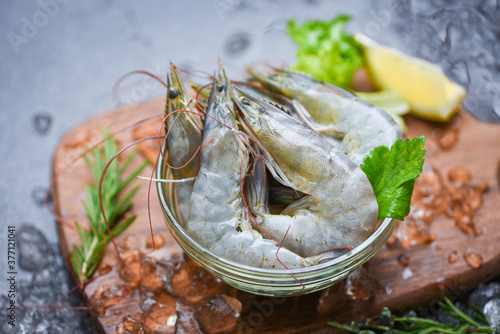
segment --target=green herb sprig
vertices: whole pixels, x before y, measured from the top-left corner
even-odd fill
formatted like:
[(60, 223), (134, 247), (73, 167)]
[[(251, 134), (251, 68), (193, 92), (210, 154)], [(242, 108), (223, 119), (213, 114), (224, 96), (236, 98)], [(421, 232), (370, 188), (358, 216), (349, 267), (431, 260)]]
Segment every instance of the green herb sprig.
[[(103, 171), (106, 165), (118, 151), (116, 141), (110, 136), (110, 132), (102, 129), (102, 138), (110, 138), (105, 140), (101, 148), (97, 148), (90, 152), (92, 159), (88, 156), (84, 156), (85, 161), (93, 176), (94, 182), (85, 184), (85, 191), (86, 199), (82, 201), (89, 223), (89, 228), (83, 227), (75, 220), (75, 225), (81, 240), (81, 246), (73, 245), (73, 249), (70, 255), (72, 265), (80, 281), (83, 282), (92, 276), (101, 260), (104, 249), (111, 239), (109, 235), (101, 212), (98, 185)], [(102, 198), (104, 210), (113, 238), (117, 237), (131, 225), (135, 219), (135, 215), (120, 221), (125, 213), (131, 208), (133, 198), (141, 186), (136, 186), (126, 190), (130, 184), (144, 169), (149, 163), (148, 158), (144, 161), (127, 176), (123, 179), (123, 174), (135, 157), (137, 150), (133, 150), (119, 166), (116, 158), (108, 168), (102, 184)]]
[(493, 333), (488, 324), (485, 315), (475, 307), (471, 306), (475, 313), (475, 319), (469, 316), (459, 309), (446, 297), (445, 302), (438, 305), (448, 310), (445, 314), (457, 319), (460, 322), (456, 325), (450, 325), (429, 319), (425, 318), (410, 316), (399, 317), (392, 315), (388, 308), (384, 308), (381, 314), (389, 325), (383, 325), (373, 324), (371, 320), (362, 323), (354, 322), (349, 325), (345, 325), (334, 322), (328, 322), (327, 324), (332, 327), (344, 330), (351, 333), (362, 333), (407, 334), (423, 334), (440, 333), (451, 334), (474, 333)]

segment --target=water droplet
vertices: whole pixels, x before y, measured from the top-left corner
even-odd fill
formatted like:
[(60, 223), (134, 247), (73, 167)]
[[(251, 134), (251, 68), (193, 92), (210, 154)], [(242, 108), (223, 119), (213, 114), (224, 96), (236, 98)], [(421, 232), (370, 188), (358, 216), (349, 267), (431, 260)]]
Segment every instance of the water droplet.
[(367, 269), (363, 267), (359, 267), (348, 276), (346, 280), (346, 294), (350, 300), (367, 300), (384, 291), (380, 283)]
[(453, 251), (449, 256), (448, 259), (449, 263), (454, 263), (458, 259), (458, 255), (457, 251)]
[(64, 146), (67, 148), (77, 148), (82, 146), (88, 143), (91, 134), (90, 134), (89, 130), (84, 129), (79, 131), (75, 134), (66, 140), (65, 139)]
[(438, 141), (439, 145), (442, 149), (448, 149), (452, 147), (457, 141), (458, 137), (458, 132), (456, 129), (452, 128), (447, 128), (443, 132), (442, 131), (438, 137)]
[(230, 331), (235, 328), (242, 310), (242, 304), (238, 299), (224, 295), (220, 295), (215, 297), (209, 297), (202, 301), (196, 310), (195, 313), (199, 323), (205, 332), (210, 333), (221, 333)]
[(35, 129), (38, 133), (43, 134), (47, 133), (50, 128), (52, 122), (52, 118), (48, 113), (44, 112), (40, 112), (35, 114), (33, 118), (33, 122)]
[(397, 261), (398, 259), (398, 263), (404, 267), (407, 267), (409, 264), (409, 259), (410, 261), (409, 257), (403, 254), (401, 254), (400, 256), (399, 254)]
[(37, 271), (50, 265), (53, 260), (53, 249), (43, 233), (33, 226), (25, 225), (19, 229), (17, 236), (17, 240), (19, 248), (19, 264), (22, 269), (29, 271)]
[(308, 5), (314, 6), (319, 4), (320, 0), (304, 0), (304, 2)]
[(242, 54), (250, 45), (251, 43), (250, 36), (246, 33), (244, 33), (240, 32), (233, 35), (228, 39), (225, 45), (225, 49), (226, 53), (233, 56)]
[[(153, 249), (153, 248), (158, 249), (162, 247), (163, 246), (165, 242), (165, 238), (158, 234), (155, 234), (153, 238), (154, 238), (154, 244), (151, 238), (152, 237), (147, 238), (146, 243), (146, 248)], [(158, 132), (156, 128), (155, 130), (157, 132)]]
[(471, 179), (471, 175), (469, 170), (463, 166), (454, 166), (449, 170), (448, 175), (449, 180), (454, 183), (458, 183), (461, 185), (469, 183)]
[(464, 258), (469, 265), (473, 268), (475, 269), (479, 268), (482, 264), (483, 260), (481, 256), (479, 254), (475, 253), (470, 250), (467, 250), (464, 254)]
[[(31, 193), (31, 196), (33, 200), (38, 206), (42, 206), (45, 204), (46, 188), (41, 186), (38, 186), (34, 188)], [(50, 192), (49, 195), (49, 199), (48, 197), (49, 203), (52, 201), (51, 194)]]
[(403, 280), (406, 280), (410, 278), (413, 274), (413, 273), (410, 268), (406, 267), (403, 271), (402, 276)]

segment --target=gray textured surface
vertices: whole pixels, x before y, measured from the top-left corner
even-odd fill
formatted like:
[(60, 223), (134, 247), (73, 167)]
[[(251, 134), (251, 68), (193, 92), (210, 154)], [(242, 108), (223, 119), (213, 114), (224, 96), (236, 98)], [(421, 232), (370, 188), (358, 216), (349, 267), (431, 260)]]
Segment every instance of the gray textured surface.
[[(286, 20), (294, 15), (300, 21), (306, 18), (326, 19), (341, 13), (354, 15), (349, 31), (360, 31), (378, 41), (395, 47), (403, 51), (438, 63), (452, 79), (469, 88), (465, 106), (479, 119), (500, 122), (500, 11), (498, 1), (351, 1), (259, 1), (236, 0), (190, 1), (118, 1), (73, 1), (69, 0), (9, 1), (0, 1), (0, 168), (0, 245), (4, 245), (7, 225), (16, 225), (18, 235), (18, 253), (23, 252), (18, 261), (18, 304), (50, 304), (70, 288), (57, 247), (57, 235), (53, 220), (41, 202), (44, 189), (49, 183), (51, 157), (58, 142), (67, 131), (88, 118), (115, 107), (119, 103), (137, 102), (164, 94), (161, 87), (150, 82), (118, 93), (119, 102), (111, 97), (112, 86), (120, 76), (132, 70), (143, 69), (162, 75), (170, 60), (182, 67), (213, 71), (219, 56), (233, 77), (242, 73), (244, 64), (271, 60), (292, 64), (294, 47), (283, 31)], [(65, 311), (52, 312), (39, 329), (39, 333), (87, 333), (83, 312)], [(30, 332), (42, 312), (30, 309), (22, 316), (18, 313), (18, 326), (13, 330), (0, 322), (1, 332)], [(0, 250), (2, 275), (6, 264), (6, 250)], [(1, 296), (6, 290), (5, 280), (1, 279)], [(44, 232), (40, 236), (34, 229)]]

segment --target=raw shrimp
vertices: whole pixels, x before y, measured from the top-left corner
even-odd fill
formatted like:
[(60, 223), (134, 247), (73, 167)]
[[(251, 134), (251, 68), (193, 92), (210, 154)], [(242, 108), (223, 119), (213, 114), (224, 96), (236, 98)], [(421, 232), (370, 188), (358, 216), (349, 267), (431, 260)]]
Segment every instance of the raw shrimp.
[(268, 74), (248, 69), (251, 75), (265, 86), (300, 102), (316, 121), (325, 124), (334, 125), (336, 133), (343, 134), (340, 150), (346, 154), (351, 160), (360, 165), (367, 154), (376, 147), (382, 145), (390, 147), (397, 140), (402, 138), (402, 133), (400, 128), (388, 114), (380, 108), (376, 107), (346, 91), (337, 87), (316, 80), (304, 74), (280, 70), (276, 70), (279, 74)]
[[(166, 130), (170, 131), (167, 138), (167, 145), (169, 153), (168, 158), (169, 164), (175, 167), (183, 167), (172, 169), (173, 175), (176, 179), (185, 179), (194, 177), (196, 174), (196, 166), (197, 160), (193, 159), (201, 142), (201, 122), (198, 116), (192, 112), (192, 108), (181, 78), (179, 73), (175, 65), (171, 64), (171, 73), (168, 74), (167, 81), (168, 86), (165, 113), (167, 116), (177, 110), (186, 110), (191, 112), (182, 112), (175, 114), (169, 116), (166, 121)], [(186, 222), (188, 218), (189, 208), (189, 203), (193, 186), (193, 182), (186, 182), (178, 184), (175, 188), (180, 216), (182, 222)]]
[[(258, 89), (251, 85), (245, 85), (244, 87), (240, 87), (240, 89), (253, 96), (255, 96), (271, 103), (300, 120), (320, 134), (321, 134), (335, 146), (340, 148), (341, 144), (341, 140), (345, 133), (338, 132), (332, 124), (323, 124), (316, 122), (304, 107), (296, 100), (292, 100), (282, 95), (264, 88)], [(198, 102), (205, 106), (208, 98), (209, 91), (198, 84), (191, 82), (189, 83), (192, 89), (198, 92)], [(296, 113), (291, 113), (283, 106), (293, 109)], [(283, 105), (280, 105), (272, 101), (277, 101)]]
[(203, 247), (224, 258), (243, 264), (257, 267), (278, 268), (298, 268), (312, 264), (314, 260), (308, 261), (302, 257), (284, 248), (279, 250), (279, 261), (276, 253), (279, 249), (277, 243), (269, 239), (264, 239), (258, 231), (252, 228), (242, 198), (240, 186), (245, 175), (249, 164), (249, 153), (239, 130), (234, 106), (229, 93), (230, 88), (222, 68), (214, 81), (207, 105), (207, 115), (204, 122), (200, 163), (200, 170), (195, 182), (191, 198), (189, 219), (186, 229)]
[(309, 256), (337, 248), (349, 246), (356, 247), (374, 231), (377, 220), (378, 207), (372, 187), (366, 176), (360, 168), (324, 138), (308, 127), (272, 104), (258, 98), (253, 97), (234, 87), (232, 91), (233, 97), (241, 112), (244, 123), (266, 158), (266, 164), (275, 178), (284, 185), (306, 194), (306, 195), (290, 205), (279, 215), (268, 214), (266, 210), (255, 211), (257, 220), (265, 231), (276, 240), (284, 239), (283, 246), (302, 256)]

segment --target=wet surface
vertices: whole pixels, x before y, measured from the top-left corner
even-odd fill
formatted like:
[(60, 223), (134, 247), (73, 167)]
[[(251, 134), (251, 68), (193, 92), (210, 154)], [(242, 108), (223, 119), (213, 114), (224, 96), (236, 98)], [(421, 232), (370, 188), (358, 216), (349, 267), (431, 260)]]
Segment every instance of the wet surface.
[(458, 254), (457, 251), (453, 251), (449, 256), (448, 258), (448, 262), (451, 263), (455, 263), (458, 258)]
[(40, 113), (35, 114), (33, 118), (33, 124), (36, 131), (41, 134), (44, 134), (48, 132), (52, 123), (52, 118), (48, 113), (44, 112), (40, 112)]
[(39, 206), (43, 206), (45, 203), (46, 191), (46, 187), (39, 186), (35, 186), (37, 187), (34, 187), (31, 193), (31, 196), (34, 203)]
[(496, 298), (487, 302), (483, 309), (483, 312), (490, 326), (490, 328), (498, 333), (500, 329), (500, 298)]
[(85, 294), (90, 295), (89, 303), (95, 316), (100, 318), (115, 315), (120, 316), (111, 323), (107, 329), (119, 333), (191, 333), (195, 332), (214, 333), (228, 332), (236, 327), (243, 309), (241, 301), (236, 298), (237, 291), (221, 282), (190, 259), (178, 253), (166, 257), (157, 238), (157, 247), (153, 252), (145, 253), (142, 245), (148, 245), (147, 241), (130, 236), (117, 244), (122, 258), (122, 264), (106, 265), (100, 268), (94, 280), (88, 283), (85, 288)]
[(54, 261), (55, 253), (51, 244), (50, 245), (45, 236), (41, 231), (34, 227), (29, 225), (23, 225), (19, 230), (17, 236), (17, 241), (19, 252), (19, 266), (26, 271), (35, 272), (41, 268), (45, 268)]
[[(138, 102), (165, 94), (160, 85), (139, 83), (112, 96), (111, 91), (118, 78), (131, 70), (144, 69), (163, 75), (170, 59), (184, 67), (206, 70), (214, 67), (219, 56), (231, 76), (243, 73), (243, 65), (269, 60), (292, 63), (294, 47), (283, 32), (287, 19), (295, 15), (300, 21), (307, 17), (326, 19), (341, 13), (353, 14), (354, 19), (347, 29), (361, 32), (378, 41), (395, 47), (406, 52), (438, 63), (452, 79), (468, 88), (469, 93), (465, 101), (466, 108), (479, 118), (492, 121), (500, 121), (500, 28), (497, 23), (500, 19), (500, 12), (496, 1), (446, 2), (396, 1), (352, 2), (310, 0), (291, 3), (283, 1), (216, 1), (152, 2), (144, 4), (93, 1), (82, 3), (58, 0), (36, 2), (1, 2), (0, 34), (3, 38), (0, 50), (0, 150), (2, 157), (0, 171), (0, 222), (16, 226), (18, 241), (18, 305), (49, 305), (71, 288), (58, 249), (55, 223), (43, 205), (43, 187), (49, 184), (52, 155), (58, 142), (66, 132), (87, 118), (120, 105)], [(85, 311), (55, 310), (39, 326), (38, 333), (89, 333)], [(45, 311), (37, 309), (18, 310), (18, 331), (30, 333)], [(453, 133), (442, 137), (442, 145), (454, 145)], [(85, 133), (74, 140), (76, 147), (90, 140)], [(79, 305), (79, 301), (72, 297), (61, 305)], [(0, 240), (5, 240), (6, 232), (1, 229)], [(2, 327), (0, 331), (8, 333), (12, 329)], [(1, 268), (5, 267), (6, 258), (2, 257)], [(3, 281), (2, 293), (7, 290)]]
[[(471, 317), (476, 317), (475, 311), (467, 305), (472, 305), (485, 314), (487, 319), (491, 320), (498, 327), (498, 314), (500, 303), (500, 283), (494, 281), (486, 284), (480, 284), (476, 289), (469, 293), (460, 293), (454, 292), (449, 296), (455, 305)], [(432, 319), (449, 324), (458, 324), (457, 319), (447, 315), (448, 310), (445, 309), (438, 306), (436, 302), (418, 311), (418, 315)]]
[(225, 46), (225, 52), (229, 55), (233, 56), (237, 56), (241, 54), (250, 46), (251, 42), (250, 36), (246, 33), (240, 32), (242, 33), (237, 33), (227, 39)]
[(489, 300), (496, 299), (500, 298), (500, 282), (492, 282), (488, 284), (481, 284), (470, 294), (468, 298), (468, 302), (476, 306), (480, 309), (484, 308), (484, 307)]
[(477, 269), (477, 268), (482, 267), (481, 266), (483, 262), (482, 258), (480, 255), (469, 250), (468, 250), (463, 254), (464, 258), (466, 261), (472, 268)]
[(350, 300), (367, 300), (382, 292), (383, 288), (379, 281), (373, 276), (370, 273), (365, 267), (360, 267), (352, 272), (346, 279), (346, 294)]
[(338, 311), (345, 306), (348, 300), (346, 292), (346, 284), (345, 280), (333, 286), (322, 291), (321, 295), (318, 301), (317, 307), (317, 311), (321, 314), (333, 314)]
[(438, 142), (439, 146), (443, 149), (449, 149), (453, 147), (457, 142), (459, 135), (457, 130), (453, 128), (446, 128), (438, 137)]
[(317, 306), (316, 308), (319, 314), (326, 315), (333, 315), (337, 313), (342, 309), (352, 307), (352, 303), (359, 301), (367, 301), (380, 294), (388, 293), (377, 279), (372, 275), (368, 269), (363, 266), (357, 269), (348, 275), (346, 279), (329, 288), (323, 290), (318, 300)]
[(407, 256), (403, 254), (401, 254), (398, 258), (397, 260), (400, 265), (404, 267), (407, 267), (410, 263), (410, 258)]
[(425, 165), (423, 171), (416, 180), (412, 196), (410, 212), (406, 218), (396, 226), (395, 231), (387, 243), (391, 244), (398, 243), (405, 247), (419, 245), (429, 245), (439, 237), (430, 232), (430, 227), (435, 217), (442, 214), (446, 214), (450, 218), (454, 219), (455, 225), (465, 233), (474, 236), (480, 236), (484, 231), (476, 227), (474, 215), (481, 205), (483, 196), (489, 189), (488, 183), (484, 182), (477, 184), (472, 183), (472, 177), (470, 171), (462, 166), (453, 166), (448, 172), (446, 181), (438, 169)]
[(207, 333), (225, 333), (235, 328), (237, 324), (242, 308), (241, 302), (240, 302), (235, 298), (224, 295), (220, 295), (214, 298), (207, 298), (201, 302), (195, 312), (197, 319), (203, 330)]
[[(49, 243), (40, 230), (30, 225), (25, 225), (18, 231), (19, 253), (19, 264), (28, 274), (16, 282), (17, 295), (16, 300), (18, 308), (16, 312), (16, 325), (15, 330), (5, 321), (0, 322), (0, 333), (32, 333), (37, 325), (37, 333), (73, 333), (90, 334), (91, 332), (87, 322), (90, 320), (86, 311), (66, 309), (54, 309), (44, 318), (48, 310), (47, 308), (37, 308), (33, 306), (50, 306), (73, 287), (61, 258), (55, 244)], [(73, 293), (56, 305), (65, 307), (84, 306), (77, 294)], [(5, 295), (0, 298), (0, 304), (3, 310), (9, 301)]]

